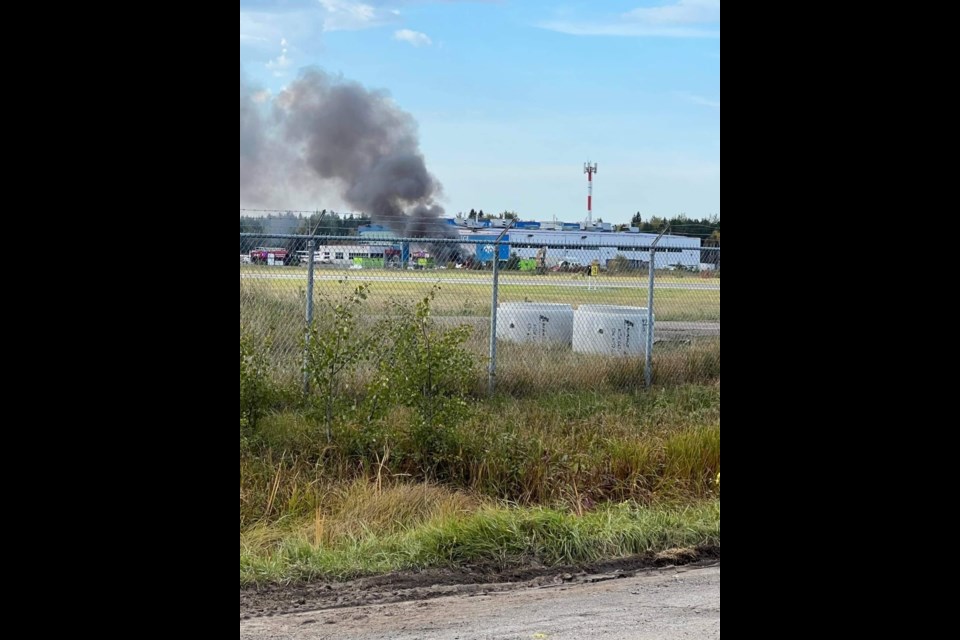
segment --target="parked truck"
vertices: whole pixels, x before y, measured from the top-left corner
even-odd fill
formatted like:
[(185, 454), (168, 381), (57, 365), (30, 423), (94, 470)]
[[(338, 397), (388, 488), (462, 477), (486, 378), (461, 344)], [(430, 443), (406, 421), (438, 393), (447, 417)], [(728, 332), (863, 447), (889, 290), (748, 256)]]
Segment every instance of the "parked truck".
[(289, 263), (289, 253), (287, 249), (282, 248), (258, 247), (250, 252), (250, 261), (254, 264), (281, 265)]

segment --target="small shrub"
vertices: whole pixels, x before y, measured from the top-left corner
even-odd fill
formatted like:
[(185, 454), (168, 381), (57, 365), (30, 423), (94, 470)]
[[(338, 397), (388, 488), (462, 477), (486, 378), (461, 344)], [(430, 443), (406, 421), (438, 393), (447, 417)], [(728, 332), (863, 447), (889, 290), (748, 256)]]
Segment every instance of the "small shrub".
[(276, 397), (276, 391), (269, 377), (267, 353), (268, 345), (257, 345), (249, 334), (241, 332), (240, 337), (240, 426), (241, 438), (248, 435), (257, 428), (257, 424)]

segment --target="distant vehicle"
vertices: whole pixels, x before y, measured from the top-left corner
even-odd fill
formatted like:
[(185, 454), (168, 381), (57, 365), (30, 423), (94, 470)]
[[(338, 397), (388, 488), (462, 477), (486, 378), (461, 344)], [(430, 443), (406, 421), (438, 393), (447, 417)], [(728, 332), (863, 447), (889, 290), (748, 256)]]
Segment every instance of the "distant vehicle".
[[(315, 264), (332, 264), (329, 252), (314, 251), (314, 260)], [(309, 255), (309, 251), (299, 251), (295, 254), (299, 264), (304, 265), (308, 263)]]
[(282, 248), (258, 247), (250, 252), (250, 261), (255, 264), (287, 264), (290, 259), (290, 255), (287, 249)]
[(251, 263), (251, 259), (249, 255), (247, 254), (240, 254), (240, 264), (247, 264)]

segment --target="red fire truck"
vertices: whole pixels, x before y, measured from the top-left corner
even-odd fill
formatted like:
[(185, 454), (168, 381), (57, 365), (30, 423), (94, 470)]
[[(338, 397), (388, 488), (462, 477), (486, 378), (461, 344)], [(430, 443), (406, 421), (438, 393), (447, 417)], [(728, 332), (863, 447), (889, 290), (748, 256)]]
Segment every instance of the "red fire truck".
[(250, 252), (250, 259), (253, 264), (287, 264), (289, 253), (287, 249), (280, 248), (258, 247)]

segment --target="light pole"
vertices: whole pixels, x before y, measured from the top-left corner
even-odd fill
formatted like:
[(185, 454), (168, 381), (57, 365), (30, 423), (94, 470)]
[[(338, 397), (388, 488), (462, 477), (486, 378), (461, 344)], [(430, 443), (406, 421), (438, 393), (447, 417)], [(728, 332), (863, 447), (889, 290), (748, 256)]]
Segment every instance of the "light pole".
[(593, 175), (598, 172), (598, 167), (596, 163), (588, 162), (584, 164), (584, 172), (588, 177), (587, 216), (587, 221), (588, 225), (592, 225), (592, 211)]

